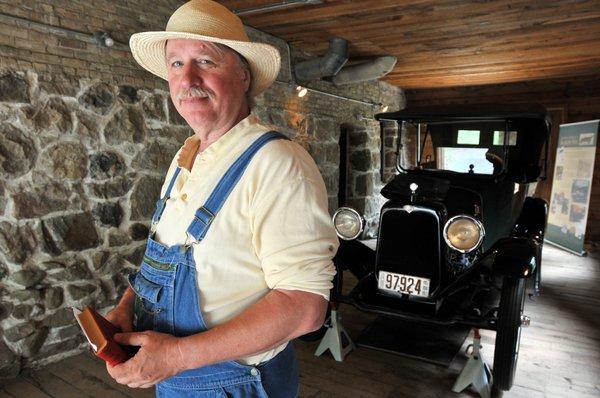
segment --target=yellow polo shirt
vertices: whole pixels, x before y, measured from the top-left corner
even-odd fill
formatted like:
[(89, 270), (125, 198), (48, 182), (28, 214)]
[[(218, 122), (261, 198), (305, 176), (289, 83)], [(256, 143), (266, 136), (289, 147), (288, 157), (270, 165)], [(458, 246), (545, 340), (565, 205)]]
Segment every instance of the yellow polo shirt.
[[(209, 328), (227, 321), (238, 315), (273, 289), (299, 290), (318, 294), (328, 299), (335, 271), (332, 260), (339, 244), (328, 211), (327, 192), (321, 175), (311, 156), (298, 144), (286, 140), (275, 140), (268, 143), (257, 152), (214, 220), (204, 240), (193, 246), (202, 315)], [(189, 137), (173, 159), (162, 188), (162, 197), (178, 165), (182, 168), (156, 230), (156, 239), (165, 245), (186, 244), (186, 231), (197, 209), (204, 204), (218, 182), (232, 163), (259, 137), (270, 129), (260, 124), (254, 116), (249, 115), (197, 156), (191, 169), (190, 164), (199, 144), (197, 136)], [(245, 358), (239, 362), (253, 365), (270, 359), (285, 348), (285, 344), (266, 352)]]

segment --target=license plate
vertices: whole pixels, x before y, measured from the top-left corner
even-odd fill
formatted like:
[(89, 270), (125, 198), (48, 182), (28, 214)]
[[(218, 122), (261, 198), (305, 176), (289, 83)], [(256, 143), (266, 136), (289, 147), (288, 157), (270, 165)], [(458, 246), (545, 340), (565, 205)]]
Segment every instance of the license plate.
[(407, 275), (392, 273), (384, 271), (380, 271), (379, 274), (378, 288), (382, 290), (407, 294), (424, 297), (428, 297), (429, 293), (430, 279)]

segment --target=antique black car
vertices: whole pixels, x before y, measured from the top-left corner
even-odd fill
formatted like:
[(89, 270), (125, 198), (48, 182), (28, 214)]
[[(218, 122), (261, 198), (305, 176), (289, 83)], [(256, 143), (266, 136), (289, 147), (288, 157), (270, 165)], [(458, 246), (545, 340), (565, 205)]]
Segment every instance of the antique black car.
[(397, 121), (398, 125), (397, 150), (397, 174), (380, 192), (387, 199), (380, 212), (376, 249), (371, 249), (359, 241), (364, 222), (360, 214), (349, 207), (342, 207), (334, 214), (334, 223), (342, 244), (334, 261), (339, 270), (349, 270), (359, 281), (350, 294), (342, 295), (339, 280), (336, 301), (351, 304), (361, 310), (432, 325), (457, 325), (496, 330), (493, 372), (494, 388), (507, 391), (512, 386), (518, 357), (521, 327), (530, 321), (523, 313), (526, 289), (537, 295), (541, 286), (541, 254), (548, 206), (544, 200), (529, 196), (533, 183), (545, 178), (547, 144), (550, 124), (543, 109), (513, 110), (505, 108), (471, 109), (416, 109), (376, 115), (376, 119)]

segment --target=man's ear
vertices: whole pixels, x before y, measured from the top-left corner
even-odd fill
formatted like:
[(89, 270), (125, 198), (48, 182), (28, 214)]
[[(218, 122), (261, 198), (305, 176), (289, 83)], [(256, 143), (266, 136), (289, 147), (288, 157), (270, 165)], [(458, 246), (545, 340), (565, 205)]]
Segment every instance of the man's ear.
[(242, 72), (242, 82), (244, 83), (245, 87), (245, 92), (248, 92), (250, 87), (251, 81), (250, 73), (247, 69), (243, 69)]

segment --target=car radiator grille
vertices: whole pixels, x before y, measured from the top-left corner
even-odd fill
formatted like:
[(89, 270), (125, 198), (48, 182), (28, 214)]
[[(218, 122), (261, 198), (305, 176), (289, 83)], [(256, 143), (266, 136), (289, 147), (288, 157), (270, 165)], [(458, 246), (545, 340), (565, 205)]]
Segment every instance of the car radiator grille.
[(411, 207), (406, 206), (411, 212), (404, 208), (391, 208), (385, 209), (381, 216), (377, 252), (377, 270), (421, 277), (430, 279), (430, 295), (439, 286), (441, 267), (440, 255), (441, 249), (440, 223), (439, 217), (435, 211), (427, 208)]

